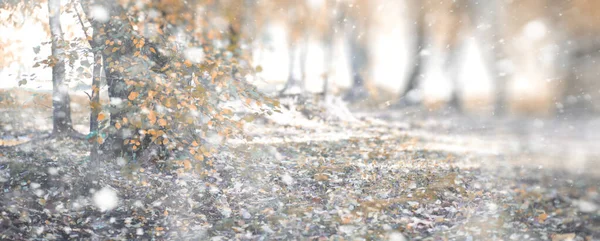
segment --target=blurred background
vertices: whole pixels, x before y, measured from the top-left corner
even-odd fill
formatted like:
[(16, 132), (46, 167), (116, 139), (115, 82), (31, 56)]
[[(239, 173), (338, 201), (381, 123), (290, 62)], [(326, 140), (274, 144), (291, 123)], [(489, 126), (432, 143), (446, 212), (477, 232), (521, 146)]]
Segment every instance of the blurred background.
[[(230, 46), (232, 42), (240, 42), (242, 54), (255, 71), (244, 77), (267, 92), (286, 94), (307, 93), (324, 93), (341, 97), (366, 109), (411, 106), (422, 106), (432, 110), (452, 107), (462, 112), (493, 116), (501, 114), (554, 117), (564, 115), (590, 115), (600, 110), (600, 83), (597, 79), (600, 73), (597, 63), (600, 49), (600, 3), (592, 0), (522, 0), (518, 1), (488, 0), (313, 0), (290, 1), (284, 0), (260, 1), (252, 0), (190, 1), (185, 7), (178, 1), (160, 0), (160, 4), (172, 4), (171, 12), (183, 15), (182, 8), (196, 9), (189, 21), (201, 22), (205, 29), (195, 30), (214, 35), (210, 40), (217, 47)], [(35, 62), (50, 55), (46, 4), (23, 2), (38, 5), (32, 12), (0, 11), (0, 87), (6, 89), (19, 87), (23, 90), (48, 91), (51, 87), (50, 68), (33, 67)], [(84, 95), (83, 90), (89, 89), (91, 74), (82, 75), (79, 63), (70, 66), (68, 78), (74, 95)], [(84, 36), (75, 14), (64, 14), (61, 19), (67, 40), (76, 41)], [(72, 50), (91, 57), (84, 47), (72, 45)], [(156, 35), (151, 26), (138, 26), (147, 35)], [(190, 50), (189, 56), (201, 60), (203, 52)], [(139, 17), (152, 17), (158, 13), (148, 10)], [(174, 40), (187, 44), (185, 34)], [(73, 1), (63, 1), (66, 10)]]

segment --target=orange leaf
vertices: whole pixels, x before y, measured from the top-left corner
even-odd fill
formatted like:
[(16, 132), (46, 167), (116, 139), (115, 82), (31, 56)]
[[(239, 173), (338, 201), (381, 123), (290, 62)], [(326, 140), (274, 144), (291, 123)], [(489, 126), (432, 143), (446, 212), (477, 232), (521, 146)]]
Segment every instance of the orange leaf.
[(132, 101), (132, 100), (136, 99), (139, 95), (139, 93), (135, 92), (131, 92), (128, 97), (128, 99)]
[(151, 47), (149, 48), (151, 52), (156, 54), (156, 50), (153, 48)]
[(167, 121), (166, 120), (161, 118), (161, 119), (158, 120), (159, 125), (163, 127), (167, 125)]
[(548, 217), (549, 216), (545, 213), (541, 213), (543, 214), (540, 214), (537, 218), (540, 223), (543, 223)]
[(195, 147), (199, 145), (196, 141), (194, 141), (190, 144)]
[(185, 160), (183, 161), (184, 169), (186, 170), (190, 170), (192, 168), (192, 164), (191, 164), (190, 160)]
[(184, 62), (185, 66), (189, 68), (190, 67), (192, 66), (192, 62), (189, 60), (185, 60)]
[(99, 113), (97, 119), (97, 121), (101, 121), (105, 119), (105, 117), (106, 117), (104, 113)]
[(115, 125), (116, 128), (119, 129), (121, 128), (121, 125), (118, 121)]
[(156, 122), (157, 116), (156, 118), (156, 113), (154, 111), (150, 111), (148, 114), (148, 118), (150, 122), (150, 124), (154, 124)]

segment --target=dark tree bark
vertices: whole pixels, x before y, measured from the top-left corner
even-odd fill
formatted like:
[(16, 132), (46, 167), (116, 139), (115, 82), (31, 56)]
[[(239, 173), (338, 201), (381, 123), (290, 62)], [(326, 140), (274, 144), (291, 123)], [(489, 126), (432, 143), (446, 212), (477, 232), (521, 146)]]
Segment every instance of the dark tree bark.
[[(94, 58), (102, 57), (102, 65), (105, 66), (105, 74), (108, 88), (108, 92), (111, 103), (109, 110), (110, 114), (110, 126), (107, 137), (99, 148), (102, 154), (106, 157), (120, 156), (125, 154), (127, 146), (123, 144), (125, 138), (123, 130), (114, 128), (115, 124), (124, 117), (127, 111), (124, 105), (130, 92), (125, 82), (126, 74), (116, 68), (111, 68), (108, 66), (118, 66), (120, 62), (125, 62), (127, 57), (133, 55), (134, 47), (131, 38), (133, 32), (133, 28), (127, 20), (124, 9), (115, 0), (98, 1), (90, 0), (82, 2), (83, 9), (88, 17), (94, 32), (94, 36), (92, 42), (92, 47), (99, 56)], [(93, 5), (104, 8), (109, 14), (109, 19), (106, 21), (95, 19), (90, 14), (90, 7)], [(108, 46), (104, 43), (112, 41), (118, 43), (118, 46)], [(96, 126), (91, 126), (91, 128), (99, 128)], [(112, 51), (115, 47), (119, 50)], [(98, 63), (95, 63), (95, 71)]]
[(68, 87), (65, 82), (65, 60), (64, 46), (65, 44), (62, 30), (60, 22), (60, 17), (61, 11), (60, 0), (48, 0), (49, 17), (49, 21), (51, 36), (51, 43), (53, 63), (52, 70), (53, 92), (53, 135), (64, 135), (73, 132), (71, 116), (70, 99), (68, 91)]

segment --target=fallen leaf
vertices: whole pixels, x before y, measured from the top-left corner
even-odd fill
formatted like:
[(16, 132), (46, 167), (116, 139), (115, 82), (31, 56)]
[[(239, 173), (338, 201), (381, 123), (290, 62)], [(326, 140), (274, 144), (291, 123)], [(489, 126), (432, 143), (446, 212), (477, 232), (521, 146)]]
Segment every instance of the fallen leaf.
[(139, 93), (135, 92), (131, 92), (128, 97), (129, 100), (131, 101), (135, 99), (139, 96)]
[(538, 216), (537, 218), (538, 222), (542, 223), (546, 221), (545, 220), (549, 217), (548, 216), (546, 213), (543, 213), (539, 215)]
[(551, 240), (554, 241), (569, 241), (573, 240), (576, 236), (575, 233), (565, 233), (563, 234), (552, 234), (551, 236)]
[(163, 127), (167, 125), (167, 121), (166, 120), (161, 118), (161, 119), (158, 120), (159, 125)]

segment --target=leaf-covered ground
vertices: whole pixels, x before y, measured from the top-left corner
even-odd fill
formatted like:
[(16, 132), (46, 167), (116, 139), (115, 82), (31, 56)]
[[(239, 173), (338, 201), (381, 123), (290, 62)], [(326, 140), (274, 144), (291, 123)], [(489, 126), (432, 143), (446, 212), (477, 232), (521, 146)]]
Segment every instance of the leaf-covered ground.
[(542, 140), (536, 137), (513, 134), (504, 129), (465, 131), (454, 121), (448, 128), (443, 119), (409, 118), (401, 122), (363, 116), (350, 122), (284, 121), (280, 118), (247, 126), (251, 141), (234, 140), (220, 153), (204, 162), (212, 168), (202, 178), (185, 172), (171, 171), (114, 160), (98, 169), (90, 168), (87, 158), (88, 145), (85, 141), (65, 140), (43, 140), (12, 147), (0, 147), (0, 239), (16, 240), (92, 239), (251, 240), (499, 240), (600, 240), (600, 182), (598, 156), (587, 141), (578, 146), (584, 151), (573, 152), (571, 148), (580, 142)]

